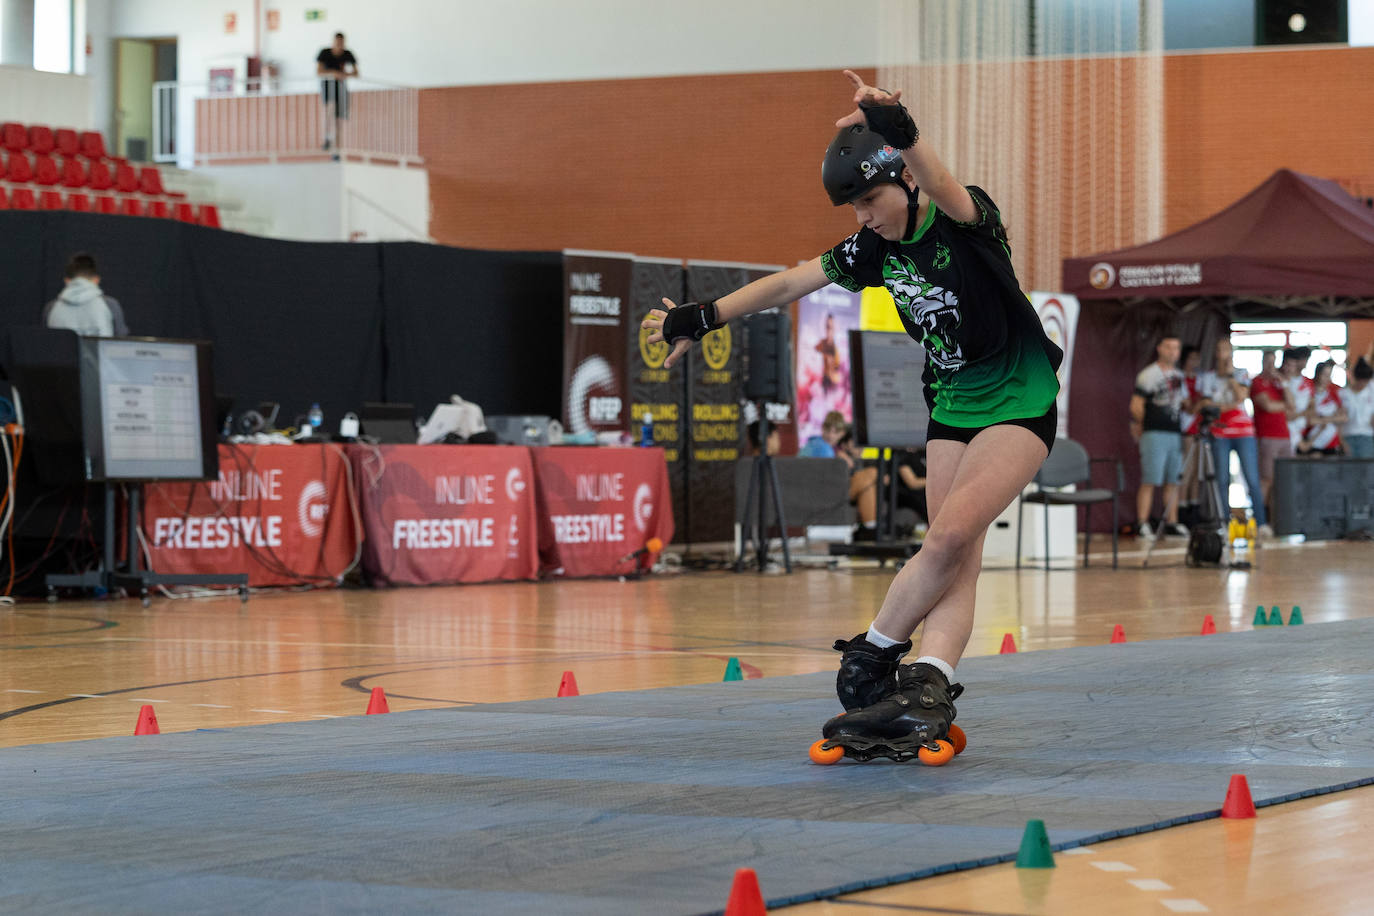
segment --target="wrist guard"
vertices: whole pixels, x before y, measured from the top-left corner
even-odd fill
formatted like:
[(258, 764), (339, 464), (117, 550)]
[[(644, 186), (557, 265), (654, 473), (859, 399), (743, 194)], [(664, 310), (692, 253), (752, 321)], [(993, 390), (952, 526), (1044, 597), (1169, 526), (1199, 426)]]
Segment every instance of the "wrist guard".
[(899, 150), (906, 150), (914, 146), (919, 137), (919, 130), (905, 106), (899, 103), (891, 105), (859, 105), (866, 118), (868, 128), (882, 137), (887, 144)]
[(670, 344), (685, 338), (699, 342), (708, 332), (724, 327), (725, 323), (718, 320), (718, 314), (715, 299), (703, 303), (687, 302), (667, 312), (662, 329), (664, 340)]

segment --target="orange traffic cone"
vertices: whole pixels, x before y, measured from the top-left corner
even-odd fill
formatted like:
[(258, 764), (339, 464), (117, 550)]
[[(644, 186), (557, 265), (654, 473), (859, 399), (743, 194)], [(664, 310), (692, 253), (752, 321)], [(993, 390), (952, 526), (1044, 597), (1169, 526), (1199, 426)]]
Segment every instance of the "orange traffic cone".
[(1127, 641), (1123, 626), (1119, 624), (1115, 625), (1110, 639), (1110, 643), (1126, 643)]
[(382, 687), (373, 687), (371, 693), (369, 703), (366, 710), (366, 715), (389, 713), (388, 703)]
[(1201, 631), (1201, 635), (1215, 634), (1217, 632), (1214, 620), (1213, 615), (1209, 614), (1205, 616)]
[(143, 705), (139, 711), (134, 736), (160, 734), (159, 726), (152, 705)]
[(580, 694), (574, 673), (570, 670), (564, 672), (557, 693), (557, 697), (579, 696)]
[(1005, 633), (999, 653), (1000, 654), (1016, 654), (1017, 648), (1012, 633)]
[(1256, 818), (1256, 811), (1248, 785), (1246, 777), (1241, 774), (1232, 774), (1224, 803), (1221, 809), (1221, 817), (1239, 819)]
[(723, 916), (764, 916), (767, 911), (761, 893), (756, 873), (753, 869), (741, 868), (736, 871), (732, 887)]

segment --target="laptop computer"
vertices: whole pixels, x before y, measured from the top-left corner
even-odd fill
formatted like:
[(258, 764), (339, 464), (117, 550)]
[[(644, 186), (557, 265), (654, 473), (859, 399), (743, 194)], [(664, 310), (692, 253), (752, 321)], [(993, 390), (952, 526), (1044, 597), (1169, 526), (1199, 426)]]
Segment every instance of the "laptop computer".
[(360, 413), (360, 434), (372, 438), (383, 444), (415, 444), (418, 438), (414, 405), (407, 403), (395, 403), (365, 402)]

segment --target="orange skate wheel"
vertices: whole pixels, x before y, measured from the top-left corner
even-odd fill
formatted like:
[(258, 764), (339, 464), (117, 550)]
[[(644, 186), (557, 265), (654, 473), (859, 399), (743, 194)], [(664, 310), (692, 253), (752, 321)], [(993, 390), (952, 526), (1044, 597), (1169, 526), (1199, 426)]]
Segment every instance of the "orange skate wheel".
[(918, 751), (918, 758), (921, 763), (930, 766), (941, 766), (949, 762), (955, 755), (954, 745), (945, 740), (937, 740), (935, 743), (939, 749), (934, 751), (926, 747), (921, 747)]
[(821, 739), (812, 744), (809, 750), (809, 756), (812, 762), (819, 765), (832, 765), (844, 757), (844, 749), (841, 745), (828, 749), (823, 747), (827, 739)]
[(947, 740), (953, 745), (955, 754), (958, 755), (964, 751), (967, 745), (967, 738), (965, 733), (959, 726), (951, 724), (948, 731)]

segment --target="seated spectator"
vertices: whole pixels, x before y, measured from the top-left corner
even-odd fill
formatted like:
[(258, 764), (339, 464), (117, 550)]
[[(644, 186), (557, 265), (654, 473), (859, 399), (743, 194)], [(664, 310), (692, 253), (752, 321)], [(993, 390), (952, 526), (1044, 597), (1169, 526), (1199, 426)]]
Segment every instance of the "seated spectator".
[(917, 528), (929, 525), (929, 516), (926, 497), (926, 465), (925, 450), (901, 449), (894, 453), (898, 477), (897, 496), (897, 507), (909, 509), (918, 516)]
[(1331, 373), (1335, 363), (1329, 360), (1319, 364), (1314, 371), (1311, 397), (1304, 414), (1306, 425), (1302, 439), (1297, 448), (1297, 454), (1313, 457), (1334, 456), (1341, 454), (1340, 428), (1349, 419), (1343, 405), (1341, 389), (1331, 381)]
[[(760, 421), (756, 420), (747, 425), (746, 431), (750, 449), (751, 456), (758, 456), (760, 452)], [(777, 456), (781, 448), (781, 437), (779, 427), (775, 425), (770, 425), (767, 441), (767, 456), (772, 457)]]
[(85, 253), (72, 255), (64, 272), (64, 288), (57, 298), (47, 303), (42, 314), (46, 327), (70, 329), (84, 336), (106, 337), (115, 336), (128, 336), (129, 332), (121, 306), (115, 299), (104, 294), (100, 287), (100, 277), (94, 257)]
[(849, 428), (842, 413), (838, 411), (830, 411), (824, 419), (820, 435), (810, 436), (798, 452), (798, 457), (835, 458), (836, 454), (835, 445)]
[(849, 501), (856, 509), (859, 521), (853, 536), (854, 540), (876, 541), (877, 477), (877, 468), (863, 466), (860, 448), (854, 442), (851, 431), (847, 429), (836, 443), (836, 455), (848, 465), (850, 474)]
[(1341, 432), (1341, 438), (1345, 445), (1347, 456), (1357, 458), (1374, 458), (1374, 385), (1369, 384), (1374, 375), (1374, 367), (1366, 357), (1360, 357), (1352, 370), (1350, 385), (1342, 398), (1348, 416)]

